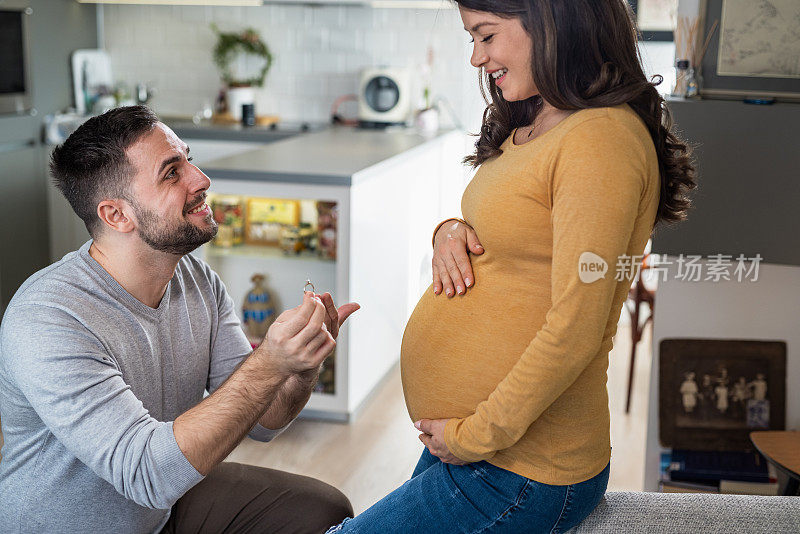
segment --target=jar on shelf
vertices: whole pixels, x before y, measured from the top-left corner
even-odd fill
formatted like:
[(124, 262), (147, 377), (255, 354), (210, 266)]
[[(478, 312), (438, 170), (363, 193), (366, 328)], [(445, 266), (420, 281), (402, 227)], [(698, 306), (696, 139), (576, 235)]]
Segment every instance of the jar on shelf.
[(317, 384), (314, 389), (316, 393), (335, 394), (335, 369), (336, 349), (322, 364)]
[(303, 249), (312, 252), (316, 252), (318, 245), (317, 233), (310, 223), (301, 222), (299, 226), (298, 233), (299, 238), (302, 243)]
[(280, 238), (280, 247), (284, 254), (288, 254), (292, 253), (299, 254), (303, 249), (303, 243), (300, 236), (300, 230), (298, 226), (284, 226), (281, 231)]
[(258, 346), (264, 338), (269, 328), (276, 318), (276, 314), (275, 303), (271, 293), (266, 287), (264, 283), (265, 275), (257, 273), (250, 278), (254, 285), (246, 295), (244, 301), (242, 308), (243, 326), (247, 337), (253, 347)]
[(297, 227), (300, 222), (300, 201), (291, 199), (261, 198), (250, 197), (247, 202), (247, 215), (245, 221), (245, 241), (249, 244), (258, 245), (281, 246), (284, 227)]
[(321, 201), (317, 203), (318, 218), (317, 216), (318, 234), (318, 247), (320, 256), (327, 259), (336, 259), (337, 239), (338, 211), (338, 207), (336, 202), (331, 202)]
[(701, 81), (701, 77), (694, 67), (689, 67), (687, 71), (686, 78), (686, 98), (696, 98), (700, 96)]
[(228, 195), (213, 195), (210, 199), (210, 204), (214, 219), (218, 225), (218, 230), (217, 234), (212, 241), (213, 245), (221, 247), (230, 247), (243, 243), (244, 239), (244, 203), (241, 197)]

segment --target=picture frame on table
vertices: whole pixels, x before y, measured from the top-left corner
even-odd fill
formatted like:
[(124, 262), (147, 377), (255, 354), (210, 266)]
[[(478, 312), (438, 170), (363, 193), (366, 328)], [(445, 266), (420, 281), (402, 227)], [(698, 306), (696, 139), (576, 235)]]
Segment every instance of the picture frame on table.
[(740, 451), (753, 449), (748, 435), (754, 430), (785, 430), (786, 378), (786, 343), (782, 341), (719, 339), (663, 339), (659, 346), (659, 415), (660, 441), (664, 447), (702, 451)]
[(707, 35), (714, 22), (719, 20), (719, 29), (714, 32), (702, 61), (701, 70), (703, 81), (700, 91), (702, 98), (767, 100), (800, 102), (800, 38), (791, 23), (800, 16), (800, 3), (795, 0), (771, 0), (768, 4), (738, 0), (707, 0), (702, 36)]

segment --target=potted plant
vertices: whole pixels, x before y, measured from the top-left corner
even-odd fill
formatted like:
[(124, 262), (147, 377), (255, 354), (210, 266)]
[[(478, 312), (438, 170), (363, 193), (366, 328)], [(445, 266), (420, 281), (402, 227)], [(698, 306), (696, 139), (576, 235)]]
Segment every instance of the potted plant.
[(242, 104), (254, 104), (255, 96), (254, 87), (262, 87), (273, 60), (271, 52), (256, 30), (248, 27), (240, 32), (223, 32), (213, 23), (210, 28), (217, 34), (217, 43), (213, 50), (213, 59), (220, 71), (221, 77), (227, 88), (227, 102), (229, 112), (236, 121), (241, 120)]

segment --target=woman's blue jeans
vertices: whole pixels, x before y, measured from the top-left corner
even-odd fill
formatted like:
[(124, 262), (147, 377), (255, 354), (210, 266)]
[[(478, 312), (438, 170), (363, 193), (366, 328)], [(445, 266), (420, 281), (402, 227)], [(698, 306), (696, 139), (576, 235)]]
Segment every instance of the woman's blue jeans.
[(328, 530), (327, 534), (340, 532), (345, 533), (374, 534), (431, 532), (440, 533), (559, 533), (566, 532), (587, 517), (603, 497), (608, 483), (610, 465), (595, 477), (580, 483), (561, 486), (540, 483), (495, 466), (484, 461), (460, 466), (443, 463), (425, 449), (410, 480), (358, 516)]

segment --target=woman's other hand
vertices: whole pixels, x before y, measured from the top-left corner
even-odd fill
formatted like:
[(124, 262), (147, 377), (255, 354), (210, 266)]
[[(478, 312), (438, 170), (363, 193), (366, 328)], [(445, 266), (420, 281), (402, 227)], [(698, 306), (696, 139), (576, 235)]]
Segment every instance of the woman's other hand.
[(482, 254), (484, 250), (474, 230), (468, 225), (458, 220), (449, 220), (440, 226), (433, 237), (433, 254), (432, 265), (434, 294), (439, 295), (443, 290), (448, 297), (453, 297), (456, 293), (463, 294), (476, 282), (472, 270), (469, 252), (478, 255)]
[(423, 433), (419, 435), (419, 438), (427, 448), (431, 454), (439, 458), (442, 462), (457, 465), (464, 465), (469, 462), (463, 461), (451, 453), (444, 440), (444, 433), (445, 427), (449, 419), (439, 419), (433, 420), (423, 419), (414, 423), (414, 426)]

